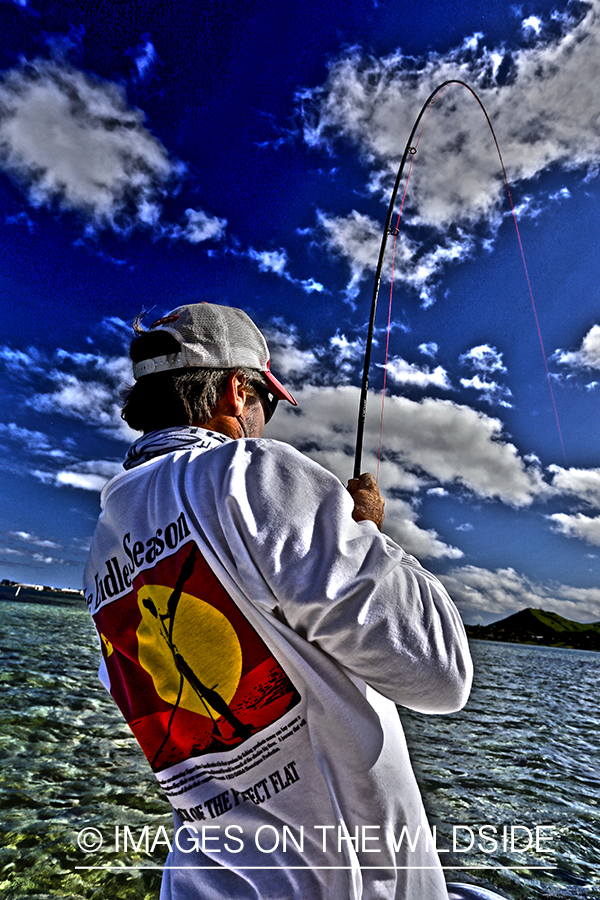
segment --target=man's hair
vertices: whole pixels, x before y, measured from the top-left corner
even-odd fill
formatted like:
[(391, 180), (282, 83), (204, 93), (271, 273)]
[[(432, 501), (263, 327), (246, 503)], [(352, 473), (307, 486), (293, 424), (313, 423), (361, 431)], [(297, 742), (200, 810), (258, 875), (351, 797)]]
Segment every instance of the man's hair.
[[(225, 392), (229, 376), (233, 373), (245, 377), (248, 396), (259, 399), (250, 382), (263, 379), (259, 370), (238, 367), (234, 369), (212, 368), (199, 368), (164, 371), (143, 376), (132, 386), (125, 387), (121, 392), (122, 407), (121, 416), (132, 429), (146, 433), (152, 431), (180, 425), (207, 424), (215, 414), (219, 403)], [(168, 331), (141, 332), (132, 341), (129, 352), (132, 363), (178, 352), (180, 348), (176, 339)]]

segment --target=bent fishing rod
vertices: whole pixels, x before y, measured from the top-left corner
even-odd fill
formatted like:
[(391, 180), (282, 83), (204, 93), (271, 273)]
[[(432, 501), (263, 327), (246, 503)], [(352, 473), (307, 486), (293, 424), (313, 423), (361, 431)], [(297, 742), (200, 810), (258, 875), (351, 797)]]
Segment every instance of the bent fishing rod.
[(433, 103), (439, 94), (452, 84), (460, 85), (468, 90), (477, 101), (488, 123), (498, 154), (512, 207), (512, 200), (505, 169), (497, 139), (490, 119), (481, 101), (475, 92), (466, 82), (456, 79), (450, 79), (435, 87), (423, 105), (416, 119), (406, 144), (391, 196), (377, 263), (365, 353), (364, 367), (359, 406), (354, 471), (353, 478), (359, 478), (361, 473), (362, 458), (367, 402), (370, 362), (376, 311), (388, 236), (398, 234), (398, 229), (392, 229), (391, 225), (398, 192), (408, 157), (416, 155), (417, 149), (412, 143), (421, 120), (428, 107)]

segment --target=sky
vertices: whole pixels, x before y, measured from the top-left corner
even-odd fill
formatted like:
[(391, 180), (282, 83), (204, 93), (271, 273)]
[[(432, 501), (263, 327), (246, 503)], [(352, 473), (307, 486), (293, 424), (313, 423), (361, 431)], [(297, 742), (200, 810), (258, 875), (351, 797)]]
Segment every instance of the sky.
[(279, 407), (264, 436), (289, 442), (346, 481), (352, 476), (359, 396), (374, 275), (394, 179), (413, 123), (430, 92), (446, 80), (463, 80), (475, 90), (495, 128), (510, 188), (510, 198), (489, 127), (476, 99), (460, 85), (451, 85), (432, 105), (400, 193), (386, 252), (372, 355), (363, 469), (377, 472), (386, 503), (385, 531), (444, 581), (467, 623), (489, 623), (531, 605), (583, 622), (600, 621), (600, 216), (600, 1), (505, 3), (425, 0), (412, 6), (392, 0), (282, 4), (273, 0), (238, 3), (89, 3), (0, 0), (0, 302), (3, 308), (0, 341), (0, 579), (78, 589), (104, 482), (118, 472), (133, 434), (120, 419), (118, 389), (132, 380), (127, 354), (133, 319), (144, 309), (147, 324), (182, 303), (208, 301), (242, 307), (268, 336), (273, 371), (299, 398), (299, 410)]

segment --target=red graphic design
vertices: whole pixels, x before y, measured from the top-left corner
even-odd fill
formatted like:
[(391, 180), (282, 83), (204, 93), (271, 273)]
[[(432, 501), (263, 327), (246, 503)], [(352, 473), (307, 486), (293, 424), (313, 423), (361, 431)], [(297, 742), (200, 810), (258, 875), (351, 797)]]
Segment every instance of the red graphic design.
[(273, 655), (209, 568), (194, 542), (187, 542), (178, 552), (137, 576), (129, 594), (102, 607), (93, 619), (99, 632), (113, 696), (155, 772), (192, 757), (236, 747), (277, 720), (301, 700), (298, 693)]

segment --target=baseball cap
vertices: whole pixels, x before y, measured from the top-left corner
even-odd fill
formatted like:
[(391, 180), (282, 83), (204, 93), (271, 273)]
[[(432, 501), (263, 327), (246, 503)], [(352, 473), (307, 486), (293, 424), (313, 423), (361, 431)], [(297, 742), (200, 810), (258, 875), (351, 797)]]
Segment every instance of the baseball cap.
[(133, 364), (133, 373), (136, 380), (146, 375), (162, 371), (192, 368), (227, 368), (246, 367), (259, 370), (272, 391), (278, 397), (297, 407), (297, 401), (275, 377), (270, 371), (270, 355), (264, 336), (246, 313), (240, 309), (208, 303), (200, 303), (180, 306), (151, 325), (149, 331), (164, 331), (172, 335), (180, 345), (180, 352), (141, 361)]

